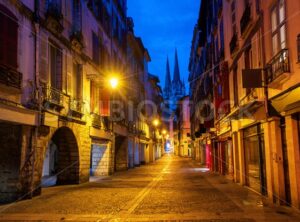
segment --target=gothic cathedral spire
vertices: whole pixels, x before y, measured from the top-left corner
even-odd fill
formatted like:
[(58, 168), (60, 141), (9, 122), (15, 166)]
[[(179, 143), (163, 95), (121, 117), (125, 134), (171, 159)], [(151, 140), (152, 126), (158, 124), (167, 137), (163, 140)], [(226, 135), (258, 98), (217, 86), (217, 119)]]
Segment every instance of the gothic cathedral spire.
[(179, 64), (178, 60), (177, 49), (175, 49), (175, 58), (174, 71), (173, 80), (173, 84), (175, 83), (179, 83), (181, 81), (180, 78)]
[(169, 60), (167, 56), (166, 70), (165, 83), (164, 91), (164, 95), (165, 99), (169, 99), (171, 97), (172, 91), (171, 78), (170, 71)]

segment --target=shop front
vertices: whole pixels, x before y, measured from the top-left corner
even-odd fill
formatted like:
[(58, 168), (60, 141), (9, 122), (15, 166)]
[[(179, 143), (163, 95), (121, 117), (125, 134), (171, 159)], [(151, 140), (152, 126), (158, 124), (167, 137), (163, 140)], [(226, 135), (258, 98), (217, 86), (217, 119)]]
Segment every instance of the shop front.
[(258, 192), (264, 195), (268, 194), (267, 193), (266, 180), (265, 153), (264, 136), (264, 132), (263, 128), (261, 124), (258, 124), (247, 128), (243, 130), (243, 136), (245, 167), (245, 171), (246, 185)]
[(219, 137), (217, 145), (217, 154), (218, 166), (217, 170), (220, 174), (229, 176), (231, 180), (233, 177), (234, 172), (233, 161), (233, 151), (231, 137), (225, 135), (221, 137)]

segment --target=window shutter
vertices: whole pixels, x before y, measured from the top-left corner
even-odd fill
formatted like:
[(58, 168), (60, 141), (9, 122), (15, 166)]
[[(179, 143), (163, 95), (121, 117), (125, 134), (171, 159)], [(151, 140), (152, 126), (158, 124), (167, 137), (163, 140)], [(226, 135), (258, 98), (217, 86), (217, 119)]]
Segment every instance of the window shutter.
[(78, 99), (82, 99), (83, 95), (83, 79), (82, 81), (83, 75), (83, 65), (79, 64), (78, 67), (77, 84), (78, 82), (77, 87), (78, 85), (77, 94)]
[(17, 68), (17, 58), (18, 36), (18, 26), (17, 19), (12, 12), (2, 5), (0, 3), (0, 22), (1, 26), (0, 45), (0, 62), (13, 68)]
[(99, 45), (99, 40), (98, 36), (94, 33), (93, 34), (93, 40), (92, 38), (93, 46), (93, 60), (98, 66), (99, 64), (99, 52), (100, 54)]
[(90, 84), (90, 109), (91, 113), (95, 113), (95, 89), (96, 87), (94, 81), (91, 81)]
[(40, 80), (45, 83), (48, 83), (49, 79), (49, 75), (48, 70), (49, 72), (48, 65), (48, 38), (46, 34), (42, 32), (40, 32), (40, 36), (39, 40), (40, 44), (38, 45), (40, 46), (39, 51), (39, 70)]
[(6, 42), (7, 42), (8, 35), (7, 30), (7, 18), (1, 10), (0, 13), (0, 22), (1, 26), (0, 43), (0, 63), (2, 63), (6, 64), (7, 46)]
[(7, 18), (8, 23), (7, 24), (8, 31), (7, 52), (8, 56), (7, 57), (7, 64), (12, 67), (15, 68), (17, 68), (17, 61), (18, 55), (17, 57), (18, 51), (18, 24), (13, 20), (9, 18), (8, 20)]
[(61, 49), (56, 48), (56, 88), (60, 90), (62, 90), (62, 86), (63, 80), (62, 82), (63, 78), (62, 73), (63, 57), (62, 56), (63, 54)]
[(72, 67), (73, 61), (72, 63), (72, 58), (71, 56), (67, 54), (66, 56), (67, 60), (67, 71), (66, 69), (67, 77), (67, 94), (70, 95), (72, 94)]
[(99, 105), (100, 115), (103, 116), (110, 116), (110, 93), (108, 89), (101, 89), (99, 93), (99, 99), (100, 97)]
[(62, 74), (63, 79), (62, 77), (63, 81), (63, 92), (66, 93), (68, 92), (67, 83), (68, 82), (67, 77), (68, 79), (67, 72), (67, 61), (68, 53), (67, 55), (66, 50), (63, 54), (63, 65), (62, 70), (63, 76)]

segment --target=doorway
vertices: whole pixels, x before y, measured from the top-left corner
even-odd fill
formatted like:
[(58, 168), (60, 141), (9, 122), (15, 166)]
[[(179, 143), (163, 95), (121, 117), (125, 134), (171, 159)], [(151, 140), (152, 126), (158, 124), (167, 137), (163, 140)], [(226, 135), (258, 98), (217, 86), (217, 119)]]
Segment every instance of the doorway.
[(66, 127), (62, 127), (57, 130), (54, 134), (49, 142), (45, 153), (42, 172), (42, 187), (46, 187), (51, 186), (62, 184), (79, 184), (79, 153), (76, 138), (71, 129)]

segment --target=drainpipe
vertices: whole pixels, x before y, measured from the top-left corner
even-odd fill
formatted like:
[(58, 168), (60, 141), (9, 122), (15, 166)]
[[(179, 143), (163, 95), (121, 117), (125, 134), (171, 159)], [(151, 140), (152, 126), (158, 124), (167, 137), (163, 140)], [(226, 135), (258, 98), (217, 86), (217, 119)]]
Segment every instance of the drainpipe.
[(260, 30), (260, 36), (262, 55), (263, 74), (263, 79), (264, 97), (265, 106), (266, 118), (266, 122), (270, 116), (269, 111), (269, 104), (268, 100), (269, 100), (268, 94), (267, 77), (267, 70), (265, 66), (266, 62), (265, 46), (264, 39), (264, 15), (262, 11), (261, 14), (261, 20), (262, 22)]
[(34, 179), (35, 165), (36, 153), (38, 137), (38, 129), (40, 125), (41, 115), (41, 103), (40, 96), (39, 75), (39, 65), (38, 61), (39, 57), (39, 39), (38, 41), (39, 35), (39, 0), (35, 0), (34, 5), (34, 34), (35, 60), (34, 59), (35, 67), (35, 71), (34, 82), (35, 80), (34, 87), (34, 91), (35, 100), (37, 97), (38, 103), (38, 111), (37, 126), (35, 127), (34, 138), (34, 143), (32, 143), (32, 168), (31, 181), (30, 194), (30, 198), (33, 198), (35, 189), (34, 184)]

